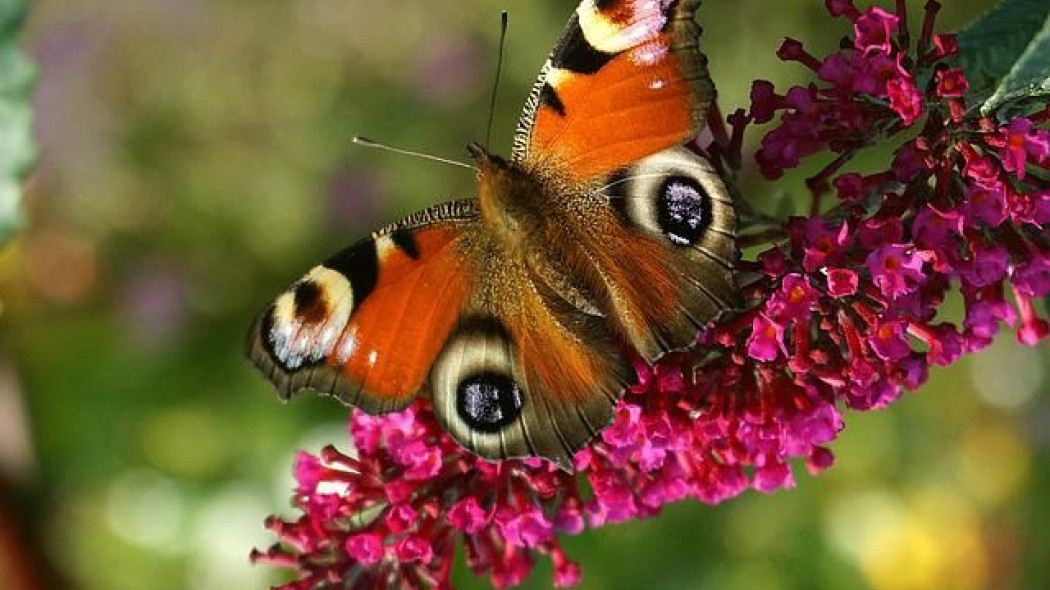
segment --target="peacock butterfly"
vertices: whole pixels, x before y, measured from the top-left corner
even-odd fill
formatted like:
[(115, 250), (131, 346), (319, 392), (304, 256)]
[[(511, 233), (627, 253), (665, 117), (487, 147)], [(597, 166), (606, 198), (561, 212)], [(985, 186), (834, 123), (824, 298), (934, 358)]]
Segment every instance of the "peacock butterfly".
[(374, 415), (404, 408), (418, 395), (430, 395), (438, 421), (460, 445), (490, 460), (540, 455), (570, 469), (571, 456), (611, 422), (614, 406), (633, 373), (621, 343), (625, 342), (650, 363), (669, 351), (690, 346), (699, 328), (741, 301), (734, 279), (736, 215), (728, 192), (710, 163), (685, 146), (702, 128), (714, 94), (694, 17), (701, 0), (583, 0), (570, 20), (532, 88), (517, 127), (509, 160), (493, 155), (474, 143), (469, 148), (478, 170), (478, 198), (441, 203), (384, 228), (318, 264), (261, 312), (249, 333), (248, 355), (286, 399), (301, 389), (314, 389)]

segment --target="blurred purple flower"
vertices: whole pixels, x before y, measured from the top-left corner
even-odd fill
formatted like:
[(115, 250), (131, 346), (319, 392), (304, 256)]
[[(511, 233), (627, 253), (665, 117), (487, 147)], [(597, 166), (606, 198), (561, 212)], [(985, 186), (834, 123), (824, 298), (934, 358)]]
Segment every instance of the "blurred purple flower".
[(379, 192), (378, 182), (373, 173), (355, 166), (345, 165), (336, 170), (329, 181), (327, 206), (330, 214), (326, 216), (332, 230), (345, 231), (345, 228), (368, 224), (375, 213)]
[(119, 289), (119, 309), (122, 316), (125, 329), (139, 345), (152, 349), (169, 346), (179, 338), (189, 319), (190, 312), (185, 272), (175, 264), (166, 262), (154, 262), (149, 267), (140, 269), (123, 282)]
[(54, 181), (57, 173), (67, 169), (99, 169), (99, 162), (106, 159), (111, 148), (108, 109), (95, 85), (98, 81), (97, 72), (111, 38), (111, 28), (105, 21), (70, 18), (56, 22), (36, 33), (28, 50), (39, 67), (40, 74), (34, 97), (34, 133), (40, 148), (40, 158), (36, 174), (47, 181)]
[(448, 105), (461, 103), (476, 96), (481, 82), (487, 75), (484, 65), (486, 61), (484, 53), (479, 45), (466, 36), (437, 39), (423, 56), (418, 74), (415, 78), (420, 95), (433, 102)]

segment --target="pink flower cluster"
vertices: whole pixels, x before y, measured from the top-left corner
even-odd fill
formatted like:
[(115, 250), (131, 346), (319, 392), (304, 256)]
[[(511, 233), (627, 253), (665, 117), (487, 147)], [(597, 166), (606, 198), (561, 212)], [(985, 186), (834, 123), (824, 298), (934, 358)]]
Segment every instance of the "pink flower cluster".
[[(281, 589), (451, 588), (450, 573), (460, 539), (469, 568), (501, 588), (519, 584), (541, 555), (552, 559), (556, 587), (576, 585), (581, 569), (564, 554), (558, 538), (610, 523), (653, 516), (667, 503), (691, 498), (714, 504), (751, 488), (767, 492), (794, 485), (791, 459), (802, 459), (813, 474), (831, 466), (834, 457), (825, 446), (843, 429), (842, 408), (865, 410), (884, 406), (925, 382), (930, 365), (949, 365), (964, 353), (985, 348), (1004, 324), (1017, 327), (1018, 340), (1032, 345), (1050, 332), (1033, 302), (1050, 292), (1050, 133), (1045, 128), (1050, 110), (1003, 125), (968, 111), (962, 97), (968, 85), (964, 73), (945, 64), (957, 50), (952, 36), (932, 34), (937, 2), (928, 3), (920, 38), (912, 52), (904, 0), (893, 14), (876, 7), (860, 13), (849, 0), (827, 0), (830, 12), (853, 22), (854, 44), (820, 60), (792, 40), (784, 43), (780, 56), (809, 66), (821, 81), (780, 94), (768, 82), (755, 82), (750, 111), (731, 115), (732, 133), (712, 116), (713, 142), (702, 149), (724, 167), (739, 164), (742, 133), (749, 122), (780, 122), (764, 139), (756, 160), (771, 180), (812, 154), (831, 153), (834, 160), (809, 182), (813, 195), (811, 215), (745, 231), (741, 244), (761, 247), (757, 259), (740, 264), (750, 308), (699, 334), (698, 351), (670, 354), (653, 367), (636, 361), (637, 380), (618, 407), (614, 424), (574, 459), (576, 475), (540, 460), (487, 462), (462, 450), (439, 428), (425, 399), (400, 413), (374, 418), (355, 411), (351, 423), (353, 456), (326, 447), (319, 458), (301, 453), (296, 464), (298, 519), (268, 521), (281, 543), (253, 554), (253, 560), (294, 568), (298, 578)], [(857, 151), (908, 130), (887, 170), (866, 174), (841, 171)], [(944, 321), (943, 304), (950, 291), (959, 291), (965, 306), (957, 322)]]

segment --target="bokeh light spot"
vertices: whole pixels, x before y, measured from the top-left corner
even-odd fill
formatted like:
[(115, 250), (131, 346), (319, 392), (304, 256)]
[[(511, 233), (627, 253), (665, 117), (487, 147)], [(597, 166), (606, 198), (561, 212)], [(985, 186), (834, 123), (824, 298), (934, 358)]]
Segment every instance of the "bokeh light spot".
[(116, 478), (107, 493), (105, 508), (106, 520), (112, 530), (128, 541), (158, 550), (171, 552), (178, 549), (186, 512), (184, 497), (173, 480), (153, 471), (143, 469), (127, 472)]
[(225, 590), (233, 588), (266, 588), (270, 573), (250, 565), (243, 548), (248, 546), (265, 544), (270, 541), (266, 531), (258, 527), (259, 515), (266, 510), (269, 504), (264, 495), (258, 492), (253, 482), (234, 482), (217, 491), (198, 512), (193, 527), (193, 552), (190, 556), (185, 588), (199, 590)]
[(1012, 499), (1027, 482), (1031, 458), (1029, 450), (1013, 431), (1003, 425), (978, 428), (967, 431), (955, 455), (955, 471), (963, 489), (988, 507), (1000, 506)]
[(1027, 404), (1042, 387), (1045, 381), (1045, 353), (1036, 348), (1020, 346), (1010, 338), (999, 338), (990, 347), (971, 359), (972, 378), (979, 397), (990, 406), (1005, 409), (1017, 409)]
[(872, 587), (881, 590), (971, 590), (984, 587), (987, 570), (985, 551), (981, 537), (978, 516), (966, 500), (954, 492), (938, 487), (917, 491), (907, 498), (884, 491), (872, 490), (842, 497), (831, 509), (827, 525), (833, 545), (858, 566)]

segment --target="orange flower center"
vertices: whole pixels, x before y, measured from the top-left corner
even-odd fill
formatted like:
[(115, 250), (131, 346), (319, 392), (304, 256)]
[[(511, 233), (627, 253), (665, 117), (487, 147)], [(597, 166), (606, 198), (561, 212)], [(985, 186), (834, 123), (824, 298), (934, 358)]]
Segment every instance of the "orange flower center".
[(892, 328), (888, 325), (883, 325), (877, 330), (877, 335), (879, 339), (884, 340), (891, 338), (893, 336), (893, 332)]

